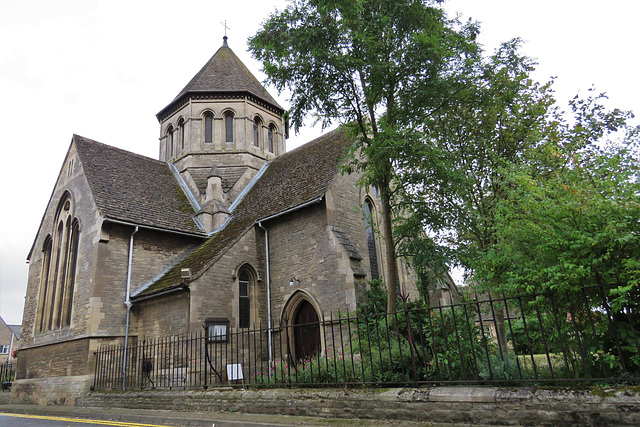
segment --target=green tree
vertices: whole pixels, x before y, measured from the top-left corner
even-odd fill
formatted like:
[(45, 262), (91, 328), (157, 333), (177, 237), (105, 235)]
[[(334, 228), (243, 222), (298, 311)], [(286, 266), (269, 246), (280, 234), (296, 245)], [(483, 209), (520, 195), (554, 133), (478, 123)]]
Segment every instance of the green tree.
[[(509, 293), (528, 293), (552, 290), (556, 310), (572, 313), (572, 322), (579, 321), (580, 317), (601, 318), (594, 325), (586, 324), (585, 328), (596, 327), (603, 343), (583, 342), (587, 358), (596, 357), (599, 351), (604, 351), (612, 366), (621, 366), (626, 372), (640, 370), (640, 350), (637, 333), (640, 329), (640, 205), (638, 199), (640, 188), (637, 165), (638, 151), (638, 130), (625, 125), (631, 114), (617, 110), (608, 111), (600, 102), (600, 97), (591, 96), (583, 100), (577, 98), (572, 101), (573, 122), (559, 124), (558, 139), (548, 141), (529, 154), (531, 161), (527, 166), (508, 174), (509, 187), (508, 196), (498, 204), (495, 226), (498, 244), (488, 251), (477, 271), (479, 280), (485, 282), (499, 281)], [(606, 135), (616, 131), (613, 140), (605, 142)]]
[(396, 206), (398, 192), (402, 190), (396, 177), (396, 165), (406, 154), (407, 145), (404, 133), (407, 125), (419, 119), (412, 100), (415, 93), (422, 93), (422, 101), (435, 108), (445, 103), (449, 93), (449, 82), (465, 68), (467, 59), (476, 54), (477, 48), (474, 41), (478, 29), (472, 24), (461, 26), (455, 21), (448, 20), (439, 6), (443, 0), (294, 0), (283, 10), (271, 15), (257, 34), (248, 41), (254, 57), (261, 61), (268, 80), (280, 91), (289, 90), (291, 94), (290, 118), (296, 130), (310, 114), (325, 125), (335, 122), (349, 126), (356, 140), (347, 169), (362, 172), (361, 185), (375, 186), (380, 190), (382, 223), (381, 230), (385, 245), (385, 281), (389, 290), (387, 308), (389, 312), (396, 312), (396, 248), (392, 232), (392, 220), (402, 215)]
[[(399, 179), (406, 188), (404, 202), (411, 207), (411, 214), (400, 219), (396, 233), (402, 237), (401, 253), (413, 258), (415, 268), (424, 283), (433, 283), (436, 276), (451, 265), (460, 265), (472, 273), (478, 268), (486, 253), (498, 243), (495, 225), (496, 206), (507, 194), (506, 173), (527, 163), (526, 153), (539, 144), (543, 136), (553, 132), (554, 100), (550, 83), (543, 85), (531, 80), (535, 62), (519, 53), (520, 41), (516, 39), (502, 45), (493, 56), (478, 56), (469, 61), (464, 73), (458, 74), (447, 103), (435, 109), (420, 100), (426, 94), (416, 93), (411, 107), (420, 112), (421, 119), (411, 123), (411, 152), (398, 163)], [(500, 348), (505, 352), (507, 347), (503, 310), (496, 310), (496, 324)], [(499, 288), (500, 282), (486, 283), (486, 288), (493, 291)]]
[(507, 194), (506, 172), (519, 168), (528, 162), (526, 153), (539, 144), (545, 135), (553, 131), (548, 122), (555, 112), (553, 95), (550, 84), (542, 85), (533, 81), (530, 76), (535, 63), (518, 52), (520, 43), (517, 39), (503, 45), (492, 57), (476, 57), (466, 74), (460, 76), (455, 93), (442, 108), (432, 109), (421, 106), (420, 94), (413, 100), (415, 108), (421, 111), (422, 120), (412, 123), (412, 155), (405, 157), (399, 166), (399, 179), (407, 189), (403, 202), (412, 207), (412, 214), (402, 219), (398, 232), (407, 238), (403, 248), (416, 259), (416, 268), (430, 268), (436, 271), (444, 264), (457, 264), (474, 271), (483, 253), (496, 245), (495, 213), (497, 205)]

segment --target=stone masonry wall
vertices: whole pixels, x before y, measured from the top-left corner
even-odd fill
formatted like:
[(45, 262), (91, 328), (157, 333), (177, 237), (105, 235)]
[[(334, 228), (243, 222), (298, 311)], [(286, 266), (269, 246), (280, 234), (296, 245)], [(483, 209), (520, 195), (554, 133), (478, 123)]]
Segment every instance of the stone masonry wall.
[(201, 330), (206, 318), (224, 318), (229, 320), (231, 329), (237, 328), (239, 288), (237, 273), (242, 266), (247, 266), (252, 273), (249, 292), (251, 311), (251, 325), (266, 325), (266, 286), (264, 260), (264, 240), (262, 236), (262, 231), (258, 231), (253, 227), (240, 237), (238, 241), (231, 247), (201, 276), (189, 284), (191, 295), (190, 331)]
[(139, 342), (146, 339), (176, 335), (180, 335), (188, 333), (189, 319), (189, 309), (190, 299), (188, 291), (180, 291), (180, 292), (168, 294), (168, 295), (143, 301), (135, 304), (132, 309), (132, 319), (136, 326), (137, 337)]
[[(96, 333), (116, 335), (124, 335), (126, 316), (125, 302), (129, 243), (134, 227), (105, 223), (102, 241), (99, 244), (96, 272), (91, 301), (93, 308), (86, 316), (91, 316), (92, 333)], [(168, 267), (173, 261), (192, 247), (198, 240), (183, 236), (157, 232), (152, 230), (140, 229), (134, 236), (134, 247), (132, 261), (131, 291), (132, 293)], [(132, 321), (130, 333), (135, 334), (137, 325)]]
[[(320, 318), (329, 318), (331, 312), (347, 312), (355, 309), (355, 300), (352, 289), (344, 289), (349, 272), (339, 266), (340, 252), (332, 243), (331, 232), (328, 227), (324, 201), (273, 220), (265, 224), (269, 231), (273, 323), (279, 324), (285, 304), (296, 291), (303, 291), (313, 298), (322, 312), (318, 314)], [(292, 276), (300, 281), (290, 285)]]
[(320, 390), (284, 389), (258, 390), (222, 390), (171, 392), (155, 391), (116, 393), (94, 392), (76, 402), (78, 406), (212, 412), (239, 412), (261, 414), (278, 414), (336, 418), (385, 419), (397, 421), (419, 421), (429, 423), (465, 425), (507, 425), (560, 427), (567, 426), (640, 426), (640, 392), (639, 388), (573, 388), (551, 387), (546, 388), (516, 387), (442, 386), (438, 387), (415, 389), (360, 389), (346, 390), (324, 389)]
[[(366, 283), (371, 280), (370, 267), (363, 207), (366, 197), (370, 199), (374, 206), (374, 224), (379, 228), (376, 237), (376, 249), (378, 261), (378, 268), (381, 275), (380, 279), (383, 280), (386, 255), (385, 246), (381, 234), (380, 198), (370, 188), (368, 192), (357, 183), (358, 176), (356, 174), (336, 176), (326, 196), (328, 223), (333, 226), (337, 227), (345, 233), (350, 241), (355, 247), (362, 260), (360, 261), (351, 260), (351, 267), (357, 271), (365, 272), (366, 276), (354, 282), (353, 286), (356, 297), (359, 302), (363, 300), (367, 288)], [(398, 263), (398, 275), (400, 282), (404, 284), (411, 299), (417, 299), (419, 295), (416, 284), (416, 277), (402, 259)]]
[(57, 376), (86, 375), (92, 373), (92, 367), (88, 365), (89, 353), (89, 339), (80, 339), (62, 343), (20, 350), (17, 378), (37, 378)]

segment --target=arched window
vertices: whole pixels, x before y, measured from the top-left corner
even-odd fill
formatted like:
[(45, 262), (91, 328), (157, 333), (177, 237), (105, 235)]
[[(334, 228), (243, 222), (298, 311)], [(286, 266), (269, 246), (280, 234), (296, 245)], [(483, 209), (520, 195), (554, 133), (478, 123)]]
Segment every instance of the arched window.
[(209, 112), (205, 114), (204, 119), (204, 129), (205, 143), (211, 143), (213, 139), (213, 114)]
[(262, 123), (259, 117), (254, 118), (253, 127), (253, 134), (254, 146), (259, 147), (260, 145), (260, 134), (262, 126)]
[(228, 142), (233, 142), (234, 140), (234, 132), (233, 125), (234, 117), (233, 113), (229, 112), (227, 113), (226, 113), (224, 117), (225, 121), (225, 141)]
[(38, 303), (38, 311), (37, 315), (39, 319), (37, 326), (38, 331), (44, 330), (46, 299), (49, 289), (49, 284), (50, 270), (52, 251), (52, 238), (49, 234), (45, 239), (43, 246), (43, 263), (41, 275), (41, 280), (40, 293)]
[(42, 268), (40, 294), (38, 300), (38, 305), (36, 325), (39, 332), (50, 330), (70, 325), (75, 283), (75, 274), (77, 262), (79, 238), (79, 221), (73, 217), (73, 205), (70, 195), (66, 194), (58, 205), (55, 218), (56, 227), (52, 237), (47, 235), (43, 248), (43, 264)]
[(180, 119), (178, 122), (179, 135), (180, 145), (180, 149), (184, 151), (185, 145), (185, 133), (184, 120)]
[(374, 229), (373, 212), (373, 206), (370, 200), (367, 199), (364, 204), (364, 208), (366, 227), (367, 246), (369, 258), (371, 279), (374, 280), (379, 279), (379, 274), (377, 254)]
[(238, 294), (239, 298), (238, 305), (238, 315), (239, 319), (238, 326), (240, 328), (250, 328), (251, 314), (250, 310), (251, 306), (250, 301), (250, 283), (251, 277), (246, 269), (241, 271), (239, 278), (239, 290)]
[(69, 257), (68, 266), (66, 270), (66, 274), (64, 299), (62, 309), (61, 320), (63, 326), (69, 326), (71, 322), (72, 307), (74, 290), (75, 290), (75, 273), (77, 264), (77, 260), (79, 240), (79, 223), (77, 219), (74, 219), (71, 225), (70, 239), (69, 252), (68, 250)]
[(173, 157), (174, 149), (174, 130), (172, 126), (167, 127), (167, 159)]
[(268, 148), (269, 152), (274, 152), (274, 141), (276, 130), (274, 125), (270, 125), (268, 131)]

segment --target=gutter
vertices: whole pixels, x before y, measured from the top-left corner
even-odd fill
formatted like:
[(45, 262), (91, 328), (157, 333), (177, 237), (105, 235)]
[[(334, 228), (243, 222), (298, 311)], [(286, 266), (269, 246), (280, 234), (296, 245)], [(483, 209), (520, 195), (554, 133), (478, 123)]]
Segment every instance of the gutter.
[(200, 211), (201, 208), (195, 197), (193, 195), (188, 186), (184, 180), (175, 166), (171, 163), (167, 163), (170, 170), (174, 176), (185, 195), (196, 212)]
[(136, 227), (149, 230), (158, 231), (167, 233), (180, 235), (190, 237), (195, 237), (203, 239), (207, 239), (207, 236), (203, 234), (197, 234), (193, 233), (183, 232), (151, 226), (142, 225), (120, 220), (105, 217), (103, 222), (107, 222), (129, 226)]
[(323, 196), (317, 198), (304, 203), (293, 207), (272, 215), (259, 219), (255, 222), (258, 224), (284, 215), (289, 213), (320, 202), (323, 200)]
[(256, 174), (251, 180), (248, 185), (244, 188), (228, 209), (229, 213), (232, 213), (242, 200), (249, 191), (261, 177), (269, 166), (269, 161), (260, 168)]
[(134, 296), (132, 301), (137, 303), (145, 300), (150, 299), (169, 294), (179, 292), (185, 289), (185, 287), (182, 283), (170, 289), (166, 289), (160, 292), (154, 293), (140, 297)]

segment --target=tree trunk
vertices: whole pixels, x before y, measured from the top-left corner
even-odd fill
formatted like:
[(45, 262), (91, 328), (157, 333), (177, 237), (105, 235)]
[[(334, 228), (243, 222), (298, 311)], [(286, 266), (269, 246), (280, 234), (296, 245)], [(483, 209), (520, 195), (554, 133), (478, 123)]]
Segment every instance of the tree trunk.
[[(496, 330), (496, 336), (498, 343), (499, 347), (499, 351), (504, 355), (508, 354), (507, 341), (507, 336), (505, 318), (505, 311), (504, 302), (500, 301), (493, 304), (494, 310), (494, 318)], [(490, 296), (493, 301), (497, 300), (502, 297), (496, 291), (491, 291)]]
[(381, 191), (381, 198), (382, 204), (381, 208), (382, 226), (382, 233), (383, 237), (385, 254), (384, 271), (384, 275), (387, 288), (388, 299), (387, 304), (387, 313), (394, 313), (398, 310), (396, 306), (397, 300), (397, 267), (394, 241), (392, 232), (391, 215), (391, 209), (389, 193), (387, 183), (387, 188)]

